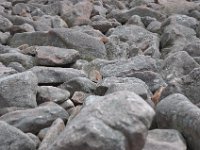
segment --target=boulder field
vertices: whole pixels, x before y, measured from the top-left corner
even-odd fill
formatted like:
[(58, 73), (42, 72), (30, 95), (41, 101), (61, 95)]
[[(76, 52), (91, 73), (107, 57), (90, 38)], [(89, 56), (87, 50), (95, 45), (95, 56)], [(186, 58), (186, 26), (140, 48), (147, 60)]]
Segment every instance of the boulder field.
[(200, 150), (200, 13), (200, 0), (0, 0), (0, 150)]

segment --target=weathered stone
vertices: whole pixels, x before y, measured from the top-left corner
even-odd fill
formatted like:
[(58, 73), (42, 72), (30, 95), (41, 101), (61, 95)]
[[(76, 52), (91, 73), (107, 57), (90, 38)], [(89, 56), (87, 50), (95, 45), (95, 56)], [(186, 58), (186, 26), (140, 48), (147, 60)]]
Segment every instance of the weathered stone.
[[(120, 26), (114, 29), (110, 34), (108, 43), (110, 42), (109, 46), (106, 46), (108, 55), (108, 58), (112, 59), (119, 58), (129, 58), (139, 54), (140, 53), (144, 54), (145, 55), (149, 55), (153, 57), (154, 58), (158, 58), (160, 57), (159, 44), (159, 39), (157, 34), (149, 32), (149, 31), (139, 26), (133, 25), (128, 25), (126, 26)], [(113, 45), (112, 43), (113, 41)]]
[(128, 19), (127, 24), (136, 25), (143, 27), (144, 27), (144, 25), (141, 19), (141, 17), (137, 15), (132, 15), (134, 16), (131, 16), (129, 20)]
[(36, 99), (37, 81), (37, 77), (31, 72), (23, 72), (25, 73), (20, 73), (8, 76), (0, 79), (0, 107), (1, 109), (7, 107), (27, 107), (25, 108), (35, 107), (37, 106)]
[(162, 150), (186, 150), (187, 148), (185, 141), (183, 137), (178, 131), (171, 129), (156, 129), (154, 130), (150, 130), (148, 133), (147, 139), (144, 148), (141, 150)]
[(48, 131), (50, 127), (45, 128), (41, 129), (37, 136), (38, 136), (41, 141), (43, 140)]
[(160, 12), (147, 7), (142, 6), (138, 6), (128, 10), (120, 11), (113, 12), (113, 14), (110, 14), (109, 17), (113, 17), (118, 21), (122, 23), (126, 23), (124, 22), (128, 21), (129, 18), (134, 15), (139, 15), (137, 16), (143, 17), (147, 16), (155, 18), (160, 21), (164, 20), (165, 19), (165, 15), (161, 13)]
[(53, 17), (51, 21), (52, 23), (52, 28), (67, 28), (68, 26), (66, 22), (60, 17), (58, 16), (54, 16), (56, 17)]
[(88, 24), (89, 23), (89, 19), (93, 8), (92, 2), (91, 4), (89, 1), (82, 1), (76, 4), (64, 14), (62, 16), (63, 20), (71, 27), (71, 26), (80, 25)]
[(65, 89), (69, 91), (72, 96), (74, 92), (77, 91), (82, 91), (87, 93), (91, 93), (95, 91), (96, 87), (97, 87), (96, 84), (87, 78), (85, 77), (78, 77), (74, 78), (60, 85), (59, 88)]
[(160, 74), (152, 71), (137, 71), (133, 72), (127, 73), (123, 76), (121, 77), (135, 77), (139, 79), (140, 79), (145, 82), (145, 83), (149, 88), (151, 92), (155, 92), (158, 88), (162, 86), (165, 87), (167, 85), (163, 79)]
[(23, 66), (23, 65), (17, 62), (12, 62), (8, 64), (8, 67), (10, 67), (14, 69), (18, 72), (24, 72), (26, 70)]
[(138, 71), (146, 70), (147, 71), (157, 71), (158, 68), (157, 67), (155, 60), (148, 56), (144, 56), (140, 55), (129, 59), (128, 60), (118, 61), (112, 64), (109, 64), (102, 67), (100, 71), (103, 76), (103, 77), (118, 76), (123, 76), (130, 73)]
[(78, 59), (71, 67), (75, 69), (83, 70), (81, 69), (85, 68), (83, 67), (88, 64), (88, 61), (83, 59)]
[[(180, 48), (178, 49), (182, 50), (184, 47), (188, 39), (188, 41), (193, 41), (191, 40), (195, 35), (196, 37), (196, 31), (195, 33), (194, 29), (184, 26), (177, 24), (170, 24), (170, 25), (162, 27), (161, 26), (162, 30), (161, 43), (161, 47), (163, 48), (175, 46), (179, 46)], [(174, 52), (173, 48), (172, 49)], [(162, 50), (161, 52), (163, 52)]]
[(9, 67), (4, 66), (0, 61), (0, 78), (13, 74), (17, 73), (17, 71)]
[(199, 131), (199, 119), (200, 111), (198, 107), (191, 103), (189, 99), (183, 95), (181, 94), (174, 94), (165, 98), (159, 103), (158, 104), (156, 108), (156, 117), (157, 123), (159, 128), (167, 128), (175, 129), (182, 133), (186, 140), (189, 149), (198, 150), (200, 146), (198, 139), (199, 135), (200, 135)]
[(133, 92), (137, 94), (142, 97), (142, 98), (146, 100), (150, 99), (151, 93), (147, 85), (141, 80), (137, 78), (133, 77), (108, 77), (104, 79), (103, 80), (103, 81), (98, 84), (98, 88), (97, 89), (95, 92), (96, 94), (101, 95), (109, 94), (115, 92), (125, 90)]
[(180, 83), (179, 84), (180, 89), (181, 87), (181, 92), (183, 92), (185, 96), (189, 98), (192, 103), (196, 104), (200, 103), (199, 97), (200, 95), (199, 91), (200, 89), (199, 83), (200, 75), (199, 77), (200, 72), (200, 68), (196, 68), (192, 70), (189, 74), (182, 77), (181, 79), (182, 79)]
[(9, 124), (18, 128), (24, 132), (29, 132), (35, 134), (36, 134), (42, 129), (48, 127), (52, 124), (52, 122), (58, 118), (62, 118), (66, 122), (69, 116), (69, 115), (63, 108), (56, 104), (52, 102), (48, 102), (50, 103), (46, 103), (34, 109), (30, 109), (14, 111), (6, 114), (0, 117), (0, 120), (9, 123)]
[(36, 146), (35, 144), (29, 136), (24, 133), (20, 130), (2, 121), (0, 121), (0, 132), (1, 130), (0, 139), (0, 149), (5, 150), (36, 150)]
[(6, 30), (7, 32), (9, 28), (13, 26), (11, 25), (13, 25), (11, 21), (10, 21), (6, 18), (0, 15), (0, 31), (6, 32)]
[(48, 32), (41, 32), (25, 33), (21, 33), (15, 34), (11, 40), (10, 40), (9, 44), (14, 47), (17, 47), (25, 43), (31, 46), (37, 45), (42, 46), (52, 46), (70, 49), (74, 49), (80, 52), (81, 57), (86, 59), (91, 60), (95, 58), (105, 58), (106, 56), (106, 50), (104, 44), (99, 40), (87, 34), (79, 32), (75, 30), (63, 28), (61, 29), (55, 29), (51, 30)]
[(69, 99), (67, 100), (60, 105), (62, 107), (71, 115), (70, 110), (71, 108), (72, 110), (75, 106), (73, 102)]
[(158, 21), (153, 21), (147, 26), (147, 30), (152, 32), (155, 33), (160, 33), (161, 27), (161, 23)]
[(6, 44), (8, 40), (10, 37), (10, 33), (9, 32), (5, 32), (5, 33), (0, 32), (0, 43), (2, 44)]
[(12, 62), (17, 62), (23, 65), (23, 67), (27, 69), (31, 68), (35, 65), (35, 61), (34, 57), (28, 56), (21, 53), (6, 53), (4, 54), (0, 54), (0, 62), (1, 62), (6, 65), (8, 65)]
[(63, 131), (65, 127), (65, 125), (62, 119), (59, 118), (55, 120), (52, 124), (47, 133), (42, 141), (38, 150), (47, 150), (48, 148), (56, 139)]
[(161, 68), (161, 73), (164, 79), (169, 80), (167, 81), (174, 79), (174, 78), (182, 76), (187, 74), (195, 68), (199, 67), (199, 65), (192, 57), (188, 55), (188, 53), (184, 51), (180, 51), (180, 52), (173, 53), (171, 54), (165, 59)]
[(161, 6), (160, 11), (164, 13), (169, 15), (174, 14), (185, 14), (187, 15), (190, 11), (195, 10), (199, 8), (198, 3), (190, 2), (186, 0), (178, 0), (180, 1), (174, 0), (161, 0), (163, 1), (159, 1), (159, 3), (162, 7)]
[(60, 84), (70, 80), (76, 77), (84, 77), (86, 76), (83, 71), (78, 70), (70, 68), (51, 67), (43, 67), (37, 66), (30, 69), (30, 71), (31, 71), (36, 75), (38, 79), (38, 83), (43, 84)]
[[(102, 97), (98, 97), (92, 96), (87, 98), (86, 103), (77, 116), (68, 124), (63, 132), (55, 141), (50, 147), (49, 150), (64, 150), (66, 147), (72, 150), (77, 150), (81, 149), (88, 150), (98, 150), (102, 149), (107, 150), (123, 150), (128, 149), (141, 150), (144, 145), (147, 134), (147, 130), (151, 123), (154, 113), (153, 109), (140, 97), (133, 93), (125, 91), (121, 91)], [(82, 116), (87, 116), (86, 118)]]
[(85, 93), (81, 91), (75, 91), (71, 99), (75, 104), (83, 104), (87, 96), (86, 93)]
[(103, 33), (105, 33), (111, 28), (113, 28), (120, 25), (121, 24), (114, 19), (107, 19), (99, 15), (97, 15), (91, 18), (92, 24), (91, 24), (93, 28), (99, 30)]
[(69, 64), (74, 63), (79, 57), (79, 52), (75, 50), (71, 49), (67, 49), (55, 47), (45, 46), (36, 46), (34, 47), (36, 52), (36, 60), (38, 65), (49, 66), (65, 66)]
[(36, 148), (38, 148), (41, 142), (39, 138), (35, 135), (31, 133), (27, 133), (27, 134), (29, 137), (29, 139), (30, 137), (35, 144), (36, 146)]
[(196, 29), (198, 25), (198, 21), (196, 19), (185, 15), (176, 14), (174, 15), (169, 16), (166, 20), (165, 20), (163, 24), (166, 26), (170, 24), (179, 24), (183, 26), (185, 26), (191, 28), (195, 30)]
[(59, 104), (63, 103), (63, 102), (69, 98), (70, 94), (68, 91), (64, 90), (51, 86), (39, 86), (37, 89), (37, 103), (40, 104), (46, 102), (52, 101)]
[(29, 24), (25, 23), (21, 25), (13, 25), (13, 26), (9, 28), (9, 30), (12, 36), (13, 35), (17, 33), (30, 32), (35, 32), (35, 31), (34, 27)]

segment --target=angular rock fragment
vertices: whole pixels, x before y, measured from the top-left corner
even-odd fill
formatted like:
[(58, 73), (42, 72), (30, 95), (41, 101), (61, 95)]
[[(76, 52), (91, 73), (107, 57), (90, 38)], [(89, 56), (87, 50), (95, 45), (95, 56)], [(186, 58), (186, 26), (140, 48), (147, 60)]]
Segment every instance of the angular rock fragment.
[(148, 56), (138, 55), (140, 56), (133, 57), (127, 60), (117, 61), (114, 63), (103, 66), (100, 71), (103, 77), (116, 76), (125, 76), (127, 74), (137, 71), (157, 71), (158, 69), (157, 65), (155, 60)]
[(75, 30), (63, 28), (59, 29), (55, 29), (51, 30), (48, 32), (39, 32), (25, 33), (21, 33), (15, 34), (11, 40), (10, 40), (9, 44), (14, 47), (17, 47), (25, 43), (31, 46), (37, 45), (42, 46), (52, 46), (70, 49), (74, 49), (80, 52), (81, 57), (86, 59), (91, 60), (95, 58), (106, 58), (106, 50), (104, 44), (99, 40), (87, 34), (79, 32)]
[[(66, 147), (72, 150), (78, 150), (82, 149), (87, 150), (111, 150), (123, 150), (128, 149), (141, 150), (144, 145), (147, 134), (147, 131), (150, 126), (154, 113), (153, 109), (140, 97), (134, 93), (125, 91), (121, 91), (107, 95), (103, 97), (98, 97), (92, 96), (87, 98), (86, 103), (77, 116), (72, 120), (68, 124), (63, 132), (54, 142), (50, 147), (49, 150), (62, 150), (66, 149)], [(87, 116), (86, 118), (83, 116)]]
[(27, 132), (34, 133), (32, 134), (36, 134), (42, 129), (51, 126), (51, 125), (55, 119), (56, 120), (57, 118), (61, 118), (66, 122), (69, 116), (69, 115), (63, 108), (56, 104), (52, 102), (48, 102), (50, 103), (46, 103), (34, 109), (30, 109), (14, 111), (6, 114), (0, 117), (0, 121), (4, 121), (13, 126), (14, 126), (19, 129), (26, 133)]
[(56, 139), (63, 131), (65, 127), (65, 125), (62, 119), (59, 118), (55, 120), (52, 124), (47, 133), (42, 141), (38, 150), (47, 150), (48, 148)]
[(0, 139), (0, 149), (5, 150), (36, 150), (36, 146), (35, 144), (29, 136), (24, 133), (20, 130), (6, 123), (7, 122), (0, 121), (0, 132), (1, 130)]
[(167, 128), (175, 129), (182, 133), (186, 140), (189, 149), (198, 150), (200, 146), (198, 139), (199, 135), (200, 135), (199, 130), (199, 119), (200, 111), (198, 107), (191, 103), (189, 99), (183, 95), (181, 94), (173, 94), (163, 99), (162, 100), (157, 106), (156, 111), (157, 112), (156, 117), (157, 123), (159, 128)]
[(19, 73), (5, 77), (0, 79), (0, 107), (1, 109), (9, 107), (17, 107), (28, 108), (32, 108), (37, 106), (36, 100), (37, 84), (38, 84), (37, 77), (31, 72), (26, 72), (22, 73)]
[(37, 66), (30, 69), (30, 71), (31, 71), (36, 75), (38, 79), (38, 83), (41, 84), (60, 84), (70, 80), (76, 77), (85, 77), (86, 75), (81, 71), (76, 69), (68, 68), (52, 67), (43, 67)]
[(63, 102), (69, 98), (70, 94), (70, 92), (66, 90), (61, 89), (56, 87), (50, 86), (39, 86), (37, 89), (37, 103), (40, 104), (42, 103), (51, 101), (59, 104), (63, 103)]
[(144, 148), (141, 150), (162, 150), (186, 150), (187, 148), (185, 141), (183, 137), (178, 131), (171, 129), (153, 129), (155, 130), (150, 130), (148, 133), (147, 139)]

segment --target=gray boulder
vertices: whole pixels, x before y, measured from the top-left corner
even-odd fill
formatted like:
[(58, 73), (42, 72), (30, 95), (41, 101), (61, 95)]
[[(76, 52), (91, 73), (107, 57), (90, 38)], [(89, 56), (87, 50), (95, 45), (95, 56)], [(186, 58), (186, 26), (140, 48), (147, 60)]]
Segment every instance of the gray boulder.
[(162, 13), (153, 9), (146, 7), (142, 6), (139, 6), (132, 8), (128, 10), (116, 11), (116, 10), (110, 13), (112, 14), (109, 14), (109, 17), (113, 17), (118, 21), (121, 23), (125, 23), (130, 17), (134, 15), (139, 15), (137, 16), (143, 17), (147, 16), (155, 18), (160, 21), (164, 20), (166, 16)]
[(162, 75), (164, 79), (169, 81), (177, 77), (179, 77), (185, 75), (189, 73), (195, 68), (199, 67), (199, 65), (187, 52), (183, 51), (178, 51), (180, 52), (173, 53), (168, 56), (164, 61), (161, 67), (161, 75)]
[(163, 22), (163, 25), (168, 26), (166, 25), (173, 24), (179, 24), (183, 26), (185, 26), (191, 28), (195, 30), (197, 28), (198, 24), (198, 23), (197, 19), (196, 19), (192, 17), (186, 16), (188, 15), (175, 14), (170, 16)]
[(69, 115), (63, 108), (56, 104), (52, 102), (48, 102), (50, 103), (45, 103), (34, 109), (30, 109), (14, 111), (6, 114), (0, 117), (0, 121), (4, 121), (13, 126), (14, 126), (19, 129), (26, 133), (29, 132), (35, 134), (36, 134), (42, 129), (51, 126), (51, 125), (55, 119), (56, 120), (57, 118), (61, 118), (66, 122), (69, 116)]
[(1, 130), (0, 139), (0, 149), (5, 150), (36, 150), (36, 146), (35, 144), (29, 136), (24, 133), (20, 130), (2, 121), (0, 121), (0, 132)]
[(188, 145), (188, 148), (194, 150), (198, 150), (200, 149), (199, 136), (200, 136), (199, 129), (199, 117), (200, 111), (198, 107), (191, 103), (189, 99), (183, 95), (181, 94), (174, 94), (162, 99), (162, 101), (157, 105), (156, 112), (156, 117), (157, 123), (159, 128), (167, 128), (175, 129), (182, 133), (185, 138)]
[(23, 67), (27, 69), (31, 68), (35, 65), (35, 61), (34, 57), (28, 56), (21, 53), (17, 53), (19, 52), (15, 53), (10, 53), (0, 54), (0, 62), (1, 62), (6, 65), (8, 65), (12, 62), (16, 62), (20, 63)]
[(78, 78), (74, 78), (60, 85), (59, 88), (65, 89), (69, 91), (72, 96), (74, 92), (77, 91), (82, 91), (88, 93), (93, 93), (95, 90), (97, 86), (96, 85), (96, 84), (87, 78), (85, 77), (76, 77)]
[(96, 94), (101, 95), (113, 93), (119, 91), (125, 90), (133, 92), (139, 95), (140, 96), (146, 101), (150, 102), (150, 98), (152, 93), (150, 91), (147, 85), (141, 80), (137, 78), (133, 77), (106, 77), (108, 78), (104, 78), (102, 82), (98, 83), (98, 86), (95, 92)]
[(62, 16), (63, 20), (69, 25), (69, 27), (81, 25), (84, 25), (90, 23), (90, 16), (93, 9), (93, 6), (91, 2), (87, 1), (82, 1), (77, 3), (69, 9), (68, 8), (68, 12), (64, 13)]
[(113, 59), (120, 58), (124, 58), (124, 55), (126, 56), (125, 58), (129, 58), (134, 56), (140, 54), (148, 55), (154, 58), (158, 58), (160, 57), (159, 44), (159, 38), (157, 34), (156, 33), (152, 33), (142, 27), (135, 25), (123, 25), (125, 26), (120, 26), (114, 29), (108, 33), (109, 40), (107, 44), (106, 42), (106, 47), (108, 54), (108, 58)]
[(10, 67), (8, 67), (4, 66), (0, 61), (0, 78), (13, 74), (17, 73), (18, 72)]
[(81, 57), (90, 60), (96, 58), (105, 58), (106, 56), (106, 50), (104, 44), (99, 40), (87, 34), (79, 32), (75, 30), (71, 29), (61, 28), (63, 29), (55, 29), (51, 30), (48, 32), (42, 32), (22, 33), (18, 33), (13, 36), (9, 42), (9, 44), (13, 47), (17, 47), (25, 43), (31, 46), (35, 45), (44, 46), (52, 46), (70, 49), (74, 49), (80, 52)]
[(38, 85), (37, 77), (31, 72), (23, 72), (25, 73), (20, 73), (8, 76), (0, 79), (0, 107), (1, 109), (9, 107), (20, 107), (29, 108), (36, 107), (37, 105), (36, 101), (37, 83)]
[(183, 137), (177, 130), (169, 129), (153, 129), (155, 130), (150, 130), (148, 133), (147, 139), (144, 148), (142, 150), (175, 150), (187, 150), (187, 147), (185, 141)]
[(151, 71), (155, 71), (156, 72), (158, 68), (155, 60), (148, 56), (139, 55), (131, 58), (127, 60), (119, 60), (111, 64), (108, 64), (102, 67), (101, 67), (100, 71), (103, 76), (103, 77), (116, 76), (121, 76), (119, 77), (125, 76), (130, 73), (143, 70)]
[(62, 119), (59, 118), (55, 120), (52, 124), (41, 143), (39, 149), (37, 150), (47, 150), (48, 148), (56, 139), (63, 131), (65, 127), (65, 125)]
[(37, 103), (40, 104), (42, 103), (51, 101), (56, 103), (60, 104), (67, 100), (69, 98), (70, 94), (67, 90), (63, 90), (59, 88), (51, 86), (39, 86), (37, 89)]
[(151, 107), (140, 97), (134, 93), (126, 91), (120, 91), (122, 92), (117, 92), (101, 97), (92, 96), (87, 98), (85, 105), (75, 117), (74, 119), (69, 122), (65, 129), (61, 134), (54, 142), (50, 147), (49, 150), (63, 150), (67, 147), (71, 150), (78, 150), (82, 149), (87, 150), (124, 150), (128, 149), (137, 150), (141, 150), (144, 145), (146, 136), (147, 136), (147, 131), (150, 126), (153, 117), (155, 113)]
[(154, 92), (159, 89), (159, 87), (163, 86), (164, 88), (167, 85), (164, 80), (160, 74), (152, 71), (134, 71), (136, 72), (125, 73), (127, 74), (121, 77), (134, 77), (140, 79), (145, 82), (145, 83), (149, 88), (151, 92)]
[(2, 32), (8, 31), (9, 28), (13, 26), (11, 25), (13, 25), (11, 21), (1, 15), (0, 16), (0, 31), (4, 31)]
[(38, 148), (41, 142), (39, 138), (35, 135), (31, 133), (26, 133), (29, 137), (29, 139), (30, 137), (35, 144), (36, 146), (36, 148)]
[(86, 76), (84, 72), (76, 69), (70, 68), (51, 67), (43, 67), (37, 66), (30, 69), (29, 70), (33, 72), (37, 77), (38, 79), (38, 83), (45, 84), (60, 84), (70, 80), (71, 79), (77, 77), (84, 77)]
[(10, 33), (8, 32), (2, 33), (4, 32), (0, 32), (0, 43), (2, 44), (6, 44), (8, 40), (10, 37)]
[(70, 64), (75, 62), (79, 57), (79, 52), (75, 50), (71, 49), (67, 49), (55, 47), (47, 46), (34, 46), (33, 49), (35, 49), (36, 53), (36, 60), (38, 65), (47, 66), (66, 66)]

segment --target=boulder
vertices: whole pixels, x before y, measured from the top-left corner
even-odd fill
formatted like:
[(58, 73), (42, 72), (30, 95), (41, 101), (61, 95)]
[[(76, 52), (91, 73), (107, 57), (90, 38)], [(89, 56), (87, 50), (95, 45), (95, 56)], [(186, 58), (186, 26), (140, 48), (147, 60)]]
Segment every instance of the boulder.
[(183, 137), (177, 130), (171, 129), (153, 129), (155, 130), (150, 130), (148, 133), (147, 139), (144, 148), (141, 150), (161, 150), (159, 149), (166, 150), (187, 150), (187, 147), (185, 141)]
[(51, 101), (56, 103), (60, 104), (67, 100), (69, 98), (70, 94), (71, 93), (66, 90), (61, 89), (56, 87), (50, 86), (39, 86), (37, 89), (37, 103), (40, 104), (42, 103)]
[(63, 108), (56, 104), (52, 102), (48, 102), (50, 103), (45, 103), (36, 108), (33, 109), (19, 110), (8, 113), (0, 117), (0, 121), (4, 121), (13, 126), (21, 130), (26, 133), (29, 132), (35, 134), (36, 134), (42, 129), (51, 126), (51, 125), (57, 118), (61, 118), (66, 122), (69, 116), (69, 115)]
[(104, 78), (105, 77), (116, 76), (120, 77), (125, 76), (130, 73), (143, 70), (151, 71), (155, 71), (156, 72), (158, 68), (155, 60), (148, 56), (139, 55), (131, 58), (127, 60), (120, 60), (115, 62), (111, 64), (108, 64), (104, 66), (100, 69), (100, 71)]
[(63, 131), (65, 127), (65, 125), (62, 119), (59, 118), (55, 120), (52, 124), (44, 138), (41, 143), (39, 148), (37, 149), (40, 150), (47, 150), (48, 148), (56, 139)]
[(29, 108), (33, 108), (37, 106), (36, 99), (37, 85), (38, 83), (37, 78), (33, 73), (28, 71), (29, 72), (19, 73), (2, 78), (0, 78), (0, 107), (1, 109), (9, 107), (16, 107)]
[(121, 26), (117, 27), (108, 33), (108, 37), (109, 39), (107, 44), (106, 42), (106, 47), (108, 54), (108, 58), (110, 59), (123, 58), (129, 58), (134, 56), (140, 54), (148, 55), (154, 58), (158, 58), (160, 57), (159, 44), (159, 38), (157, 34), (156, 33), (152, 33), (142, 27), (135, 25), (123, 25), (125, 26)]
[(15, 53), (10, 53), (0, 54), (0, 62), (1, 62), (6, 65), (8, 65), (12, 62), (16, 62), (20, 63), (23, 67), (27, 69), (31, 68), (35, 65), (35, 61), (34, 57), (28, 56), (21, 53), (17, 53), (19, 52)]
[(0, 132), (1, 130), (0, 139), (0, 149), (5, 150), (36, 150), (36, 146), (35, 144), (29, 136), (24, 133), (20, 130), (10, 125), (3, 121), (0, 121)]
[(76, 3), (74, 6), (69, 9), (68, 8), (68, 12), (65, 12), (62, 16), (63, 20), (69, 25), (69, 27), (88, 24), (90, 21), (90, 16), (93, 9), (93, 6), (91, 2), (87, 1), (83, 1)]
[(13, 74), (17, 73), (18, 72), (10, 67), (8, 67), (4, 66), (0, 61), (0, 78)]
[(177, 77), (179, 77), (185, 75), (189, 73), (195, 68), (199, 67), (199, 65), (187, 52), (183, 51), (178, 51), (180, 52), (173, 53), (168, 56), (164, 61), (161, 67), (161, 75), (162, 75), (164, 79), (169, 81)]
[(61, 66), (66, 66), (75, 62), (79, 57), (79, 52), (75, 50), (71, 49), (67, 49), (55, 47), (47, 46), (34, 46), (31, 48), (35, 49), (36, 53), (36, 57), (37, 65), (48, 66), (54, 66), (52, 67)]
[(183, 95), (181, 94), (172, 94), (165, 98), (159, 103), (158, 104), (156, 108), (156, 118), (159, 129), (160, 128), (168, 129), (169, 128), (178, 130), (179, 132), (183, 134), (187, 143), (189, 149), (196, 150), (200, 149), (200, 143), (199, 145), (198, 137), (200, 136), (199, 129), (199, 119), (200, 111), (198, 107), (191, 103), (189, 99)]
[(99, 40), (87, 34), (71, 29), (61, 28), (63, 29), (54, 29), (47, 32), (42, 32), (22, 33), (18, 33), (13, 36), (9, 42), (9, 44), (13, 47), (17, 47), (23, 44), (27, 44), (31, 46), (37, 45), (42, 46), (52, 46), (70, 49), (74, 49), (80, 52), (81, 57), (90, 60), (96, 58), (105, 58), (106, 56), (106, 50), (104, 44)]
[(127, 22), (130, 17), (134, 15), (139, 15), (137, 16), (143, 17), (147, 16), (155, 18), (160, 21), (164, 20), (166, 16), (162, 13), (153, 9), (143, 6), (137, 6), (128, 10), (116, 11), (116, 10), (110, 14), (109, 13), (109, 17), (113, 17), (118, 21), (121, 23), (123, 23)]
[(35, 75), (36, 75), (38, 79), (38, 83), (41, 84), (60, 84), (70, 80), (71, 79), (77, 77), (84, 77), (86, 76), (84, 72), (76, 69), (70, 68), (51, 67), (46, 67), (36, 66), (28, 70), (32, 71)]
[(92, 96), (87, 98), (85, 105), (75, 117), (74, 119), (69, 122), (65, 129), (57, 139), (53, 143), (48, 150), (63, 150), (67, 147), (71, 150), (78, 150), (82, 149), (87, 150), (111, 150), (124, 150), (126, 149), (141, 150), (144, 145), (146, 136), (147, 136), (147, 131), (150, 126), (152, 119), (154, 115), (154, 110), (139, 96), (132, 92), (124, 91), (120, 91), (101, 97)]
[(82, 91), (88, 93), (93, 93), (95, 90), (97, 86), (96, 85), (96, 84), (87, 78), (85, 77), (78, 77), (74, 78), (66, 82), (65, 82), (58, 87), (64, 89), (65, 89), (69, 91), (72, 96), (74, 92), (77, 91)]
[(0, 31), (6, 32), (6, 30), (7, 32), (9, 28), (13, 26), (11, 25), (13, 25), (11, 21), (1, 15), (0, 16)]

